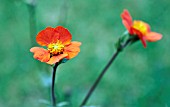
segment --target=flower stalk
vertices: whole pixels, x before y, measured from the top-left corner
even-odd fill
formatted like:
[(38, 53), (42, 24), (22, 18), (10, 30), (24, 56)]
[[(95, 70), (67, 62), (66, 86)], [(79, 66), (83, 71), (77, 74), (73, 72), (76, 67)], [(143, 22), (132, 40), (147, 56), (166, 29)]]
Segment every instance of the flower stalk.
[(121, 41), (119, 44), (116, 51), (113, 55), (112, 57), (102, 71), (92, 86), (85, 97), (80, 106), (81, 107), (83, 107), (87, 102), (94, 91), (96, 87), (99, 83), (106, 72), (115, 59), (124, 48), (129, 44), (133, 42), (136, 38), (135, 36), (133, 37), (131, 37), (128, 39), (127, 40), (124, 44), (121, 44)]
[(33, 46), (37, 45), (35, 39), (34, 40), (36, 33), (36, 0), (28, 0), (28, 2), (26, 2), (28, 8), (29, 14), (29, 19), (30, 33), (31, 45)]
[(57, 68), (59, 64), (57, 63), (56, 63), (53, 68), (52, 81), (51, 93), (52, 105), (54, 107), (56, 107), (56, 102), (55, 89), (54, 90), (55, 86), (55, 77)]

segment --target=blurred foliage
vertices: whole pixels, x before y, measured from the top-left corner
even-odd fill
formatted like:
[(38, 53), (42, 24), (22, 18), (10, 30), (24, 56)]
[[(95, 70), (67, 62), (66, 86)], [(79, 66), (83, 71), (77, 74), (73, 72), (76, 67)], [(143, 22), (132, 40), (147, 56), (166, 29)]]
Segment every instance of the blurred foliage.
[[(170, 52), (169, 46), (170, 46), (169, 32), (170, 22), (169, 18), (170, 16), (170, 0), (88, 0), (37, 0), (35, 5), (36, 13), (36, 24), (37, 32), (49, 26), (54, 27), (58, 25), (62, 25), (70, 30), (73, 36), (73, 40), (80, 41), (82, 42), (81, 53), (75, 58), (64, 64), (60, 65), (57, 71), (56, 92), (58, 98), (58, 102), (66, 101), (70, 102), (70, 107), (77, 107), (82, 101), (90, 87), (115, 51), (114, 44), (125, 30), (125, 29), (121, 22), (120, 14), (125, 8), (129, 10), (134, 19), (139, 19), (145, 21), (151, 25), (153, 31), (159, 32), (163, 34), (163, 40), (153, 43), (148, 43), (148, 48), (143, 48), (142, 44), (139, 42), (132, 45), (123, 51), (109, 69), (90, 99), (87, 105), (95, 105), (99, 107), (170, 107), (170, 62), (169, 58)], [(0, 71), (0, 107), (47, 107), (50, 100), (51, 67), (34, 59), (29, 51), (31, 47), (29, 15), (28, 7), (25, 0), (0, 0), (0, 41), (1, 45), (0, 52)]]

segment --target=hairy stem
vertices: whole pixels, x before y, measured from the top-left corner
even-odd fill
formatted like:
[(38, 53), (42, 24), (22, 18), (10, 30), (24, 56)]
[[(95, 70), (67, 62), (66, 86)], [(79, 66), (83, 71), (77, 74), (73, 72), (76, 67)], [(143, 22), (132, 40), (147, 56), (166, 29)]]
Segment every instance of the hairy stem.
[(54, 91), (55, 85), (55, 78), (56, 72), (58, 65), (58, 64), (57, 62), (53, 68), (52, 82), (51, 95), (52, 99), (52, 103), (53, 107), (56, 107), (56, 102), (55, 89)]
[(114, 53), (112, 57), (102, 71), (92, 86), (88, 92), (86, 96), (80, 106), (81, 107), (83, 107), (87, 102), (90, 97), (94, 91), (96, 87), (106, 72), (107, 70), (110, 66), (121, 51), (122, 50), (131, 42), (132, 42), (133, 38), (129, 38), (126, 42), (118, 47), (116, 52)]
[(36, 45), (36, 42), (34, 38), (35, 38), (36, 34), (36, 9), (35, 11), (36, 7), (36, 0), (30, 0), (27, 4), (28, 9), (29, 13), (29, 18), (30, 32), (31, 45), (34, 46)]
[(61, 25), (66, 26), (67, 22), (67, 18), (69, 6), (69, 1), (67, 0), (62, 0), (62, 1), (59, 12), (59, 25)]

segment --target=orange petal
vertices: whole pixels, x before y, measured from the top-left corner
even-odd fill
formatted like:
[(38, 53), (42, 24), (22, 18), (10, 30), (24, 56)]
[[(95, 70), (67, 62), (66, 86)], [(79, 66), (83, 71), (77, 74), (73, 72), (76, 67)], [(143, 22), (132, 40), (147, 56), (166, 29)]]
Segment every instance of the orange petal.
[(59, 34), (59, 40), (64, 44), (62, 45), (66, 45), (70, 44), (72, 37), (71, 33), (65, 28), (61, 26), (56, 27), (55, 29)]
[(37, 43), (42, 46), (48, 46), (48, 44), (52, 43), (56, 43), (59, 38), (59, 34), (55, 29), (51, 27), (47, 27), (46, 29), (41, 31), (42, 32), (39, 32), (36, 38)]
[(51, 57), (49, 61), (45, 63), (50, 64), (52, 64), (50, 65), (57, 63), (55, 62), (59, 62), (59, 61), (69, 55), (67, 54), (62, 54), (55, 56)]
[(66, 46), (64, 49), (64, 53), (67, 53), (68, 55), (66, 58), (70, 59), (76, 56), (77, 56), (80, 51), (80, 48), (81, 42), (78, 42), (74, 41), (76, 42), (71, 42), (70, 45)]
[(50, 53), (48, 52), (49, 51), (42, 48), (36, 47), (34, 47), (30, 49), (30, 52), (34, 53), (34, 58), (41, 61), (41, 62), (45, 62), (49, 61), (50, 57)]
[(144, 36), (142, 32), (137, 29), (136, 29), (132, 27), (131, 30), (133, 35), (137, 35), (141, 41), (144, 47), (146, 48), (146, 41)]
[(146, 46), (146, 41), (143, 35), (141, 38), (140, 36), (140, 39), (144, 47), (145, 49), (147, 45)]
[(146, 34), (148, 35), (145, 36), (146, 40), (148, 40), (150, 42), (154, 42), (160, 40), (162, 37), (162, 35), (158, 33), (154, 32), (150, 32)]
[(147, 33), (148, 32), (152, 31), (150, 29), (150, 25), (147, 23), (143, 22), (147, 29)]
[(125, 9), (121, 15), (122, 21), (122, 22), (128, 31), (130, 31), (130, 27), (131, 27), (133, 23), (132, 18), (129, 12), (127, 12), (129, 11)]
[(150, 25), (145, 22), (144, 22), (140, 20), (134, 20), (133, 24), (133, 28), (140, 30), (142, 31), (140, 32), (150, 32)]

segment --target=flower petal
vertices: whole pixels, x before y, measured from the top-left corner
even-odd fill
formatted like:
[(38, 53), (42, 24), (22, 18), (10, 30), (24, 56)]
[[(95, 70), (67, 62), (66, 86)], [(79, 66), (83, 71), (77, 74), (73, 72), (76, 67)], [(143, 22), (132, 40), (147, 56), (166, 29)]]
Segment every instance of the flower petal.
[(57, 63), (55, 62), (59, 62), (59, 61), (69, 55), (67, 54), (62, 54), (55, 56), (51, 57), (49, 61), (45, 63), (50, 64), (52, 64), (50, 65)]
[(144, 36), (142, 32), (139, 30), (132, 27), (131, 29), (132, 33), (134, 36), (138, 36), (142, 43), (145, 48), (146, 48), (146, 41)]
[(146, 40), (150, 42), (154, 42), (160, 40), (162, 38), (162, 34), (161, 34), (154, 32), (151, 32), (147, 33), (146, 37), (145, 35)]
[(140, 36), (140, 39), (144, 47), (145, 49), (147, 45), (146, 46), (146, 41), (143, 35), (141, 38)]
[(42, 32), (39, 32), (36, 38), (37, 43), (42, 46), (48, 46), (48, 44), (52, 43), (56, 43), (59, 38), (59, 33), (54, 29), (56, 28), (48, 27), (46, 29), (41, 31)]
[(132, 28), (133, 27), (135, 29), (137, 29), (144, 33), (146, 32), (150, 32), (151, 30), (150, 29), (150, 25), (145, 22), (138, 20), (134, 20)]
[(147, 29), (147, 32), (150, 32), (151, 31), (150, 26), (148, 23), (143, 22)]
[(130, 27), (131, 27), (133, 23), (132, 18), (129, 12), (127, 12), (129, 11), (125, 9), (121, 15), (122, 21), (122, 22), (128, 31), (130, 31)]
[(64, 53), (67, 53), (68, 55), (66, 58), (70, 59), (76, 56), (77, 56), (80, 51), (80, 48), (81, 42), (79, 42), (73, 41), (75, 42), (71, 42), (70, 45), (66, 46), (64, 49)]
[(46, 62), (49, 61), (50, 57), (50, 53), (48, 52), (49, 51), (42, 48), (36, 47), (34, 47), (30, 49), (30, 52), (34, 53), (34, 58), (42, 62)]
[(64, 44), (62, 45), (66, 45), (70, 44), (72, 37), (71, 33), (65, 28), (61, 26), (56, 27), (55, 29), (59, 34), (59, 40)]

